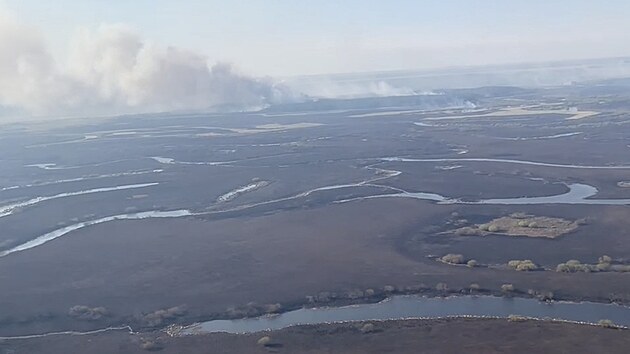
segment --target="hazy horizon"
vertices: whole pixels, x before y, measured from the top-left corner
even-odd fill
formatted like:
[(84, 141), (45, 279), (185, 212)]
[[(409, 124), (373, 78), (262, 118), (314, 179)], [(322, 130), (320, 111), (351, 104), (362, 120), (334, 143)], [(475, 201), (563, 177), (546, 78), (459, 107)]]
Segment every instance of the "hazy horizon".
[(352, 0), (340, 4), (329, 1), (308, 1), (297, 4), (289, 1), (179, 2), (159, 1), (109, 2), (64, 0), (43, 4), (37, 1), (0, 0), (0, 109), (37, 116), (62, 115), (81, 116), (177, 110), (196, 110), (219, 106), (255, 109), (277, 103), (296, 101), (306, 93), (325, 97), (357, 94), (380, 95), (408, 93), (419, 88), (391, 87), (389, 83), (374, 82), (365, 87), (287, 87), (283, 81), (298, 76), (414, 70), (444, 70), (451, 68), (593, 59), (630, 56), (630, 27), (625, 19), (630, 16), (630, 4), (622, 1), (609, 2), (604, 6), (584, 1), (518, 1), (507, 3), (496, 1), (477, 3), (461, 0), (442, 2), (419, 1), (363, 2)]

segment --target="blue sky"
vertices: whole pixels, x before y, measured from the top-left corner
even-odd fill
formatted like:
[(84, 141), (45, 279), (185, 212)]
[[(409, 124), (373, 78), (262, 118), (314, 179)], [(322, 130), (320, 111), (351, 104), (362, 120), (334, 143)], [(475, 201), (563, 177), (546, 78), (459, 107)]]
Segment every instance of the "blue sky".
[(159, 0), (61, 0), (49, 1), (27, 0), (0, 0), (1, 7), (9, 11), (23, 23), (37, 27), (42, 32), (51, 51), (59, 61), (63, 61), (68, 44), (79, 28), (96, 29), (102, 24), (120, 23), (130, 26), (151, 42), (185, 48), (206, 55), (211, 62), (230, 61), (247, 73), (276, 76), (319, 73), (426, 68), (435, 67), (630, 55), (630, 1), (508, 0), (383, 1), (355, 0), (336, 1), (242, 0), (223, 1)]

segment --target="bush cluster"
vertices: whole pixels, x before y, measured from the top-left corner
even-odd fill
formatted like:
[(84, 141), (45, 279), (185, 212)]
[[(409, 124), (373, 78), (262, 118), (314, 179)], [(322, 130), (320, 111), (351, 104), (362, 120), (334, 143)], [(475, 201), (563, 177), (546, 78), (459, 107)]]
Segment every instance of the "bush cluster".
[(528, 318), (524, 316), (516, 315), (512, 314), (508, 316), (508, 321), (513, 322), (524, 322), (528, 320)]
[(539, 227), (538, 226), (538, 223), (534, 221), (522, 220), (521, 220), (516, 224), (520, 227), (535, 228)]
[(464, 256), (460, 254), (448, 254), (442, 257), (441, 256), (441, 261), (451, 264), (462, 264), (466, 261), (465, 260)]
[(598, 321), (598, 325), (605, 328), (617, 328), (617, 324), (616, 326), (613, 321), (607, 319), (603, 319)]
[(511, 260), (508, 262), (508, 266), (513, 269), (519, 271), (534, 271), (539, 269), (541, 268), (530, 260)]
[(161, 325), (168, 320), (172, 320), (178, 317), (185, 315), (186, 311), (185, 306), (178, 306), (170, 308), (159, 310), (145, 315), (143, 318), (146, 325), (152, 327), (156, 327)]
[(559, 264), (556, 268), (556, 272), (566, 272), (570, 273), (577, 272), (601, 272), (605, 271), (622, 272), (630, 272), (630, 265), (622, 264), (612, 264), (613, 260), (610, 256), (605, 255), (600, 257), (597, 264), (584, 264), (577, 260), (570, 260), (564, 263)]
[(439, 291), (448, 291), (448, 285), (445, 283), (441, 282), (441, 283), (436, 284), (436, 290)]
[(150, 351), (159, 351), (163, 349), (164, 349), (164, 345), (161, 343), (157, 341), (151, 340), (142, 340), (141, 347), (143, 350)]
[(552, 301), (554, 298), (554, 293), (550, 291), (539, 291), (532, 289), (530, 289), (527, 291), (529, 295), (535, 297), (541, 301)]
[(103, 307), (93, 307), (93, 308), (83, 305), (77, 305), (70, 308), (68, 312), (69, 316), (82, 320), (94, 321), (102, 318), (103, 317), (108, 315), (108, 311)]
[(361, 332), (364, 333), (371, 333), (375, 331), (375, 326), (371, 323), (365, 323), (360, 329)]
[(515, 288), (513, 284), (503, 284), (501, 287), (501, 291), (505, 293), (510, 293), (515, 291)]
[(566, 262), (558, 264), (556, 268), (556, 272), (565, 272), (569, 273), (582, 272), (587, 272), (598, 271), (598, 268), (596, 266), (588, 264), (583, 264), (577, 260), (570, 260)]

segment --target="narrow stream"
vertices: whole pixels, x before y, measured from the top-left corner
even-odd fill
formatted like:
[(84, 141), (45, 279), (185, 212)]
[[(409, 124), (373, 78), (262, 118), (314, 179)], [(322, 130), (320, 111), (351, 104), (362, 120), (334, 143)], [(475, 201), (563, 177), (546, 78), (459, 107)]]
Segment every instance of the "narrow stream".
[(456, 316), (503, 317), (516, 315), (542, 319), (547, 318), (595, 324), (602, 319), (612, 320), (616, 325), (630, 326), (630, 307), (610, 304), (584, 302), (580, 303), (562, 302), (546, 303), (533, 299), (484, 296), (459, 296), (444, 298), (433, 298), (412, 295), (408, 296), (396, 296), (375, 304), (365, 304), (341, 307), (301, 309), (276, 315), (234, 320), (214, 320), (193, 325), (183, 329), (182, 334), (192, 334), (221, 332), (236, 333), (251, 333), (268, 330), (276, 330), (296, 325), (320, 324), (338, 322), (419, 318), (431, 318)]
[(75, 224), (47, 233), (29, 241), (12, 248), (0, 252), (0, 257), (3, 257), (13, 253), (30, 249), (36, 247), (65, 235), (73, 231), (86, 227), (116, 220), (136, 220), (154, 218), (175, 218), (195, 215), (188, 210), (175, 210), (173, 211), (152, 211), (136, 213), (115, 215), (93, 220), (83, 222)]
[(30, 206), (32, 206), (42, 202), (63, 198), (91, 194), (125, 190), (150, 187), (158, 185), (158, 182), (153, 182), (151, 183), (124, 185), (109, 187), (105, 187), (79, 191), (62, 193), (51, 196), (41, 196), (24, 201), (1, 206), (0, 207), (0, 217), (11, 215), (15, 210)]
[(527, 165), (547, 167), (582, 169), (630, 169), (630, 165), (585, 165), (563, 164), (540, 162), (524, 160), (505, 159), (485, 158), (442, 158), (420, 159), (396, 157), (386, 157), (379, 160), (389, 162), (490, 162), (503, 163)]

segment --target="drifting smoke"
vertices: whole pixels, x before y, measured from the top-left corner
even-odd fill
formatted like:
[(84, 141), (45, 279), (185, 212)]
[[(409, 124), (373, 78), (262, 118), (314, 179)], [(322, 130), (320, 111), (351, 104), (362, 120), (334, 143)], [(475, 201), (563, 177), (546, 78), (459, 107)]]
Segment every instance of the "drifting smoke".
[(337, 81), (326, 77), (322, 77), (316, 79), (306, 80), (288, 83), (292, 87), (299, 87), (300, 92), (307, 94), (312, 97), (323, 98), (352, 98), (375, 97), (408, 96), (423, 94), (429, 94), (424, 92), (420, 93), (408, 87), (396, 87), (384, 81), (350, 82)]
[(227, 64), (219, 64), (209, 67), (205, 57), (192, 52), (172, 47), (163, 47), (144, 41), (132, 30), (124, 26), (102, 26), (96, 31), (83, 30), (71, 44), (66, 68), (56, 66), (41, 35), (36, 29), (20, 24), (11, 17), (0, 12), (0, 110), (21, 110), (34, 115), (74, 115), (111, 114), (179, 110), (224, 109), (236, 110), (257, 109), (273, 104), (294, 101), (300, 97), (287, 88), (268, 79), (257, 79), (238, 74)]

